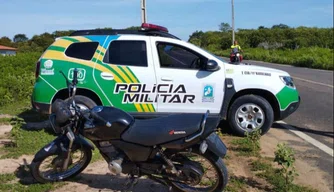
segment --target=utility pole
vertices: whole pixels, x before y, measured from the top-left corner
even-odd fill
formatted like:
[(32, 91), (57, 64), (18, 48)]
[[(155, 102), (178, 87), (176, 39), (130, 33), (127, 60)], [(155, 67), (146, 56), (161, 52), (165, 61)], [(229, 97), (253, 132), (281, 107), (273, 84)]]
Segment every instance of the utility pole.
[(234, 16), (234, 0), (232, 0), (232, 45), (234, 43), (235, 37), (235, 31)]
[(146, 0), (141, 0), (141, 13), (142, 23), (146, 23), (147, 22), (146, 7)]

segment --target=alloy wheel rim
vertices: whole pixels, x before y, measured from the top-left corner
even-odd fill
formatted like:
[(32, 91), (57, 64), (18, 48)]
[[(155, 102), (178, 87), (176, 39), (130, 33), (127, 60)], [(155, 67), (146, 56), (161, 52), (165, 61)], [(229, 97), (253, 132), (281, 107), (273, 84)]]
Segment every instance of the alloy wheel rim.
[(238, 126), (242, 129), (246, 131), (252, 130), (251, 131), (258, 129), (264, 124), (265, 118), (265, 114), (262, 108), (255, 104), (251, 103), (247, 103), (239, 107), (235, 115), (235, 120)]

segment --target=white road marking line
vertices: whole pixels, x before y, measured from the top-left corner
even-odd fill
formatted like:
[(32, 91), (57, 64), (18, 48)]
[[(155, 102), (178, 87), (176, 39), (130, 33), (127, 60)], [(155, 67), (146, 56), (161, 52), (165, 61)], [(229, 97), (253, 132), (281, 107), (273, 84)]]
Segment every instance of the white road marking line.
[(334, 157), (334, 154), (333, 149), (332, 149), (324, 144), (309, 136), (284, 122), (285, 121), (277, 121), (277, 123), (279, 123), (285, 128), (289, 130), (298, 136), (311, 144), (315, 146), (326, 153), (333, 157)]
[(320, 85), (326, 86), (332, 88), (334, 88), (334, 86), (332, 85), (327, 84), (313, 81), (301, 78), (300, 78), (293, 76), (291, 77), (294, 79), (295, 79), (307, 82)]

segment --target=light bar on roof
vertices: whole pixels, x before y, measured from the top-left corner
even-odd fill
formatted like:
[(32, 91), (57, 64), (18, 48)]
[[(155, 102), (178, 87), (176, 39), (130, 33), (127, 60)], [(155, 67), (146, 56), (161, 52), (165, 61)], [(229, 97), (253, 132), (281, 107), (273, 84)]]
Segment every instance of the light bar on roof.
[(165, 32), (168, 32), (168, 29), (165, 27), (153, 24), (146, 23), (142, 23), (141, 27), (144, 29), (153, 29)]

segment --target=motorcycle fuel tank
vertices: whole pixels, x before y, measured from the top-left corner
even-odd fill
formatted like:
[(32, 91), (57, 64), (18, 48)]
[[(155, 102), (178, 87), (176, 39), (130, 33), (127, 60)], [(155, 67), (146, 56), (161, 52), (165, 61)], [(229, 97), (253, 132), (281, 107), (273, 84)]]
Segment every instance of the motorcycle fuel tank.
[(105, 140), (119, 139), (121, 138), (121, 134), (133, 123), (134, 119), (131, 115), (119, 109), (114, 107), (109, 107), (97, 106), (92, 109), (93, 110), (101, 117), (105, 120), (111, 123), (111, 127), (107, 127), (106, 124), (101, 121), (97, 119), (94, 119), (91, 125), (85, 126), (83, 131), (83, 135), (88, 138), (94, 141)]

